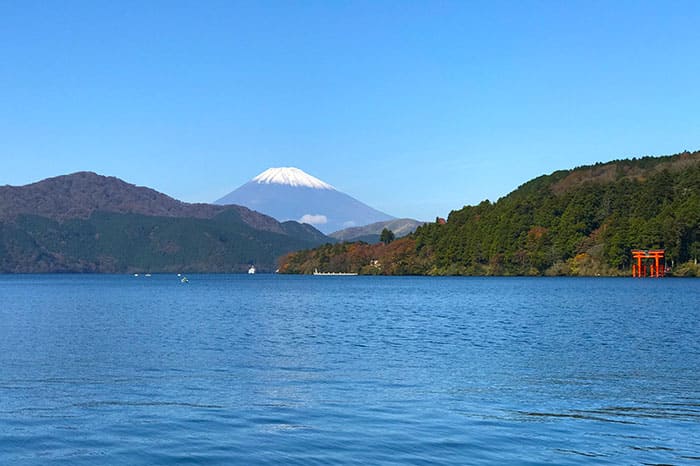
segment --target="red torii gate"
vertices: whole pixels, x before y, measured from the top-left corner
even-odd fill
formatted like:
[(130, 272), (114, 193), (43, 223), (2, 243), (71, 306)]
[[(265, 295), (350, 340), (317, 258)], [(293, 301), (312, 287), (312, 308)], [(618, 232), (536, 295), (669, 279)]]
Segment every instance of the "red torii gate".
[(631, 250), (632, 256), (638, 262), (632, 265), (632, 277), (647, 277), (647, 269), (647, 265), (642, 262), (645, 259), (654, 259), (654, 263), (649, 265), (649, 272), (648, 276), (656, 278), (663, 277), (665, 276), (665, 265), (660, 265), (661, 260), (665, 258), (665, 249), (660, 249), (656, 250)]

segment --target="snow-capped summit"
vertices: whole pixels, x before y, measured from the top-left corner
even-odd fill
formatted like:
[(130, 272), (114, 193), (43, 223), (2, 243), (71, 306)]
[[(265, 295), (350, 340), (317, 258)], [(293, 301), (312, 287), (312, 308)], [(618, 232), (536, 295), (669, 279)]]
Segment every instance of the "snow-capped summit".
[(327, 189), (331, 190), (335, 188), (327, 183), (295, 167), (274, 167), (266, 170), (251, 180), (260, 184), (278, 184), (287, 185), (295, 187), (305, 187), (317, 189)]
[(297, 168), (283, 167), (266, 170), (245, 184), (215, 202), (217, 204), (238, 204), (271, 216), (280, 221), (292, 220), (312, 225), (326, 234), (353, 226), (361, 226), (394, 218), (373, 208), (337, 190), (329, 184)]

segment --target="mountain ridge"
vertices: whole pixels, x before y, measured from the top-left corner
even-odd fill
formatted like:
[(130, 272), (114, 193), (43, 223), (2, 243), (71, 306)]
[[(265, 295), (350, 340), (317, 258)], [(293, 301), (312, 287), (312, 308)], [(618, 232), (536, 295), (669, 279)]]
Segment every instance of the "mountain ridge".
[(312, 227), (294, 222), (281, 223), (270, 217), (236, 205), (187, 204), (150, 188), (136, 186), (119, 179), (88, 172), (79, 172), (43, 180), (23, 186), (0, 186), (0, 272), (108, 272), (112, 273), (173, 271), (198, 272), (244, 272), (252, 262), (261, 271), (275, 271), (278, 256), (290, 251), (334, 241)]
[(359, 227), (352, 227), (334, 232), (327, 235), (340, 241), (364, 241), (370, 243), (376, 243), (380, 241), (380, 236), (383, 229), (387, 229), (392, 231), (396, 238), (401, 238), (415, 231), (418, 227), (427, 223), (408, 218), (397, 219), (379, 222)]

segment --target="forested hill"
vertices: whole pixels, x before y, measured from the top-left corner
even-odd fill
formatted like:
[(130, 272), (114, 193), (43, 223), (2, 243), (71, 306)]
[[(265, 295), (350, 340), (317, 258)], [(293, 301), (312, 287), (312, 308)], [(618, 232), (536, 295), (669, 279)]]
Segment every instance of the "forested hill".
[(88, 171), (48, 179), (25, 186), (0, 186), (0, 273), (63, 272), (244, 272), (253, 264), (261, 271), (275, 271), (278, 257), (290, 251), (317, 246), (332, 240), (311, 226), (294, 222), (282, 222), (237, 205), (222, 206), (184, 203), (149, 188), (135, 186), (113, 177), (105, 177)]
[(315, 268), (320, 270), (391, 274), (472, 275), (628, 275), (631, 249), (666, 248), (668, 266), (673, 264), (676, 275), (698, 274), (693, 261), (700, 256), (700, 152), (685, 152), (672, 156), (622, 160), (560, 171), (533, 179), (494, 203), (487, 201), (451, 212), (445, 224), (433, 223), (419, 228), (414, 234), (390, 244), (373, 246), (358, 244), (331, 245), (291, 255), (284, 259), (281, 270), (292, 273), (307, 273)]

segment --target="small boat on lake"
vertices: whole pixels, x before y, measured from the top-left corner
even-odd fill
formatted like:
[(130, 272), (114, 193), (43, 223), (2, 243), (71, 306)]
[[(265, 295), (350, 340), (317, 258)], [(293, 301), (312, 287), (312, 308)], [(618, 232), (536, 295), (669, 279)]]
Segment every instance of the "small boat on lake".
[(256, 273), (256, 269), (254, 265), (251, 265), (247, 273), (252, 275)]

